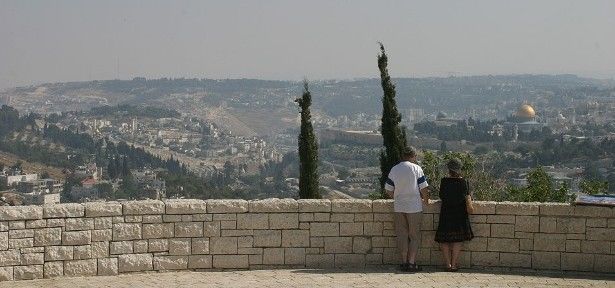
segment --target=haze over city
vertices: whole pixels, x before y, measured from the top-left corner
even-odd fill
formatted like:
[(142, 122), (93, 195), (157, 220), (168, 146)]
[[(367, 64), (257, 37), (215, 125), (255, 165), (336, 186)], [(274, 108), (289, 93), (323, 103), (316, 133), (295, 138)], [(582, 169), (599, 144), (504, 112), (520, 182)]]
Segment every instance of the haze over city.
[(280, 80), (373, 78), (378, 77), (375, 61), (378, 41), (385, 43), (391, 58), (390, 69), (393, 77), (409, 77), (498, 74), (572, 74), (602, 78), (615, 77), (615, 39), (613, 35), (615, 24), (615, 2), (611, 1), (390, 1), (79, 1), (21, 1), (1, 0), (0, 8), (0, 89), (37, 83), (142, 77), (235, 78), (276, 79)]

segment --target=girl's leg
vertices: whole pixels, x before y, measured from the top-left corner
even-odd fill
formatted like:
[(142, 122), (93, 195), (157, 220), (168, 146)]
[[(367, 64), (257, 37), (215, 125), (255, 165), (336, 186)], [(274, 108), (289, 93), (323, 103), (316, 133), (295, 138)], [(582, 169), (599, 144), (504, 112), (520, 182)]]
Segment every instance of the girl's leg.
[(462, 247), (463, 242), (454, 242), (456, 243), (452, 243), (452, 255), (451, 264), (453, 268), (459, 268), (458, 262)]
[(440, 245), (444, 260), (446, 267), (447, 268), (451, 268), (451, 243), (440, 243)]

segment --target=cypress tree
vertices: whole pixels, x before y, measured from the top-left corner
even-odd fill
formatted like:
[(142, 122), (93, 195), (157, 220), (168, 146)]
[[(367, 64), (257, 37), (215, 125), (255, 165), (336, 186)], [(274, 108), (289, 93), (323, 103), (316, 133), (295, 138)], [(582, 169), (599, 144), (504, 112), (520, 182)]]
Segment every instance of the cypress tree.
[(302, 199), (314, 199), (321, 198), (319, 192), (319, 176), (317, 171), (318, 161), (318, 151), (317, 140), (312, 126), (310, 109), (311, 103), (311, 93), (310, 93), (307, 80), (304, 80), (304, 89), (302, 97), (295, 100), (299, 105), (301, 118), (300, 134), (298, 138), (298, 148), (300, 165), (299, 192), (299, 197)]
[(133, 176), (130, 172), (127, 174), (122, 176), (122, 183), (120, 184), (120, 188), (118, 192), (118, 195), (116, 195), (116, 198), (127, 198), (129, 199), (134, 198), (138, 196), (137, 193), (138, 189)]
[(115, 161), (110, 159), (108, 164), (107, 167), (107, 171), (108, 177), (111, 181), (112, 180), (117, 178), (117, 174), (114, 163), (114, 162)]
[(117, 155), (114, 158), (115, 173), (116, 177), (117, 178), (121, 173), (122, 169), (119, 157), (121, 156)]
[(397, 109), (395, 97), (396, 96), (395, 87), (388, 72), (388, 59), (383, 44), (379, 42), (381, 52), (378, 56), (378, 67), (380, 71), (381, 79), (381, 83), (383, 90), (383, 99), (382, 97), (383, 110), (381, 122), (381, 133), (383, 137), (383, 148), (380, 154), (380, 161), (381, 175), (380, 179), (381, 197), (386, 199), (386, 194), (384, 191), (384, 185), (391, 168), (399, 162), (401, 158), (403, 149), (407, 145), (405, 130), (400, 124), (401, 120), (401, 115)]
[(127, 156), (124, 156), (123, 159), (122, 164), (122, 168), (121, 172), (124, 177), (130, 174), (130, 168), (128, 162)]

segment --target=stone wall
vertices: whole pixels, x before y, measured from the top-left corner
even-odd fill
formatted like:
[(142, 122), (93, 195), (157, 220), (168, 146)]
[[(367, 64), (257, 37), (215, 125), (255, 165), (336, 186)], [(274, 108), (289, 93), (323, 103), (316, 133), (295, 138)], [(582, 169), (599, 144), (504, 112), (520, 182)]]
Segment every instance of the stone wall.
[[(233, 200), (191, 200), (108, 202), (38, 206), (0, 207), (0, 280), (14, 280), (68, 276), (114, 275), (131, 272), (200, 269), (293, 267), (338, 267), (397, 264), (398, 260), (392, 213), (392, 202), (387, 200), (311, 200), (274, 199), (255, 201)], [(509, 267), (556, 270), (615, 272), (615, 208), (572, 206), (565, 204), (510, 203), (476, 202), (476, 215), (471, 216), (476, 238), (467, 244), (461, 262), (464, 267)], [(441, 255), (433, 239), (438, 220), (438, 202), (426, 208), (423, 218), (423, 232), (418, 262), (423, 265), (441, 265)]]

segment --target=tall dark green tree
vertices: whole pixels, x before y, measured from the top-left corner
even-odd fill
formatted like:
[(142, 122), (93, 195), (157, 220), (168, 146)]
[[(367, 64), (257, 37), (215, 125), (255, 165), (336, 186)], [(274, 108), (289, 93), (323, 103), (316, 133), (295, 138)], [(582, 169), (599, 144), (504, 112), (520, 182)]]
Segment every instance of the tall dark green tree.
[(71, 195), (72, 187), (75, 186), (79, 186), (80, 184), (79, 179), (73, 176), (74, 175), (71, 175), (67, 176), (64, 183), (62, 192), (60, 194), (60, 202), (63, 203), (69, 203), (74, 202), (75, 199), (72, 198), (72, 193)]
[(299, 105), (301, 117), (300, 132), (298, 139), (298, 147), (300, 167), (299, 186), (299, 195), (301, 199), (315, 199), (320, 198), (319, 190), (318, 159), (318, 148), (317, 141), (311, 121), (311, 115), (310, 111), (311, 101), (311, 93), (310, 93), (307, 80), (304, 80), (304, 89), (302, 97), (295, 100)]
[(121, 172), (123, 177), (124, 177), (130, 174), (130, 166), (129, 168), (128, 160), (126, 156), (124, 156), (123, 159), (122, 164), (122, 168)]
[(381, 170), (380, 185), (382, 198), (385, 198), (384, 185), (391, 168), (399, 162), (401, 158), (403, 149), (407, 143), (405, 129), (400, 125), (401, 119), (401, 115), (398, 111), (395, 98), (396, 94), (395, 90), (395, 86), (392, 82), (387, 68), (388, 60), (383, 44), (379, 42), (381, 52), (378, 56), (378, 67), (380, 71), (381, 79), (381, 83), (383, 90), (383, 99), (382, 97), (383, 110), (381, 124), (381, 133), (383, 137), (383, 148), (380, 154), (380, 166)]
[(122, 170), (122, 166), (119, 157), (120, 159), (119, 155), (116, 155), (114, 158), (114, 164), (115, 168), (116, 178), (120, 176)]
[(117, 178), (117, 173), (115, 164), (114, 160), (110, 159), (108, 163), (107, 170), (108, 179), (113, 180)]
[(129, 171), (127, 175), (123, 175), (121, 184), (120, 185), (118, 192), (117, 190), (116, 198), (133, 199), (137, 197), (138, 196), (137, 194), (138, 190), (137, 185), (133, 176)]

